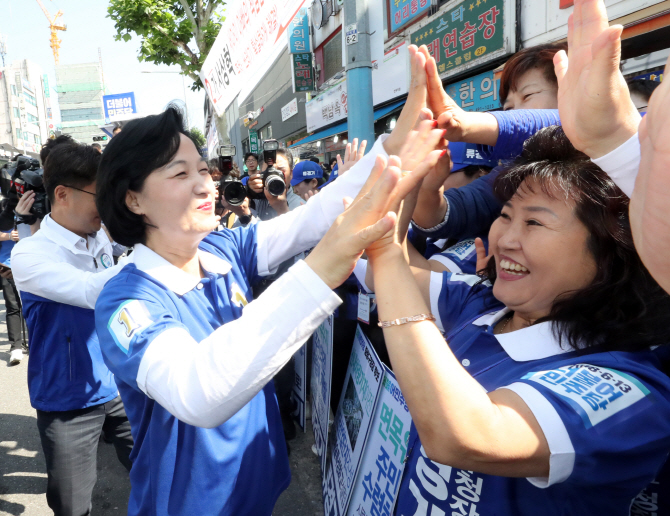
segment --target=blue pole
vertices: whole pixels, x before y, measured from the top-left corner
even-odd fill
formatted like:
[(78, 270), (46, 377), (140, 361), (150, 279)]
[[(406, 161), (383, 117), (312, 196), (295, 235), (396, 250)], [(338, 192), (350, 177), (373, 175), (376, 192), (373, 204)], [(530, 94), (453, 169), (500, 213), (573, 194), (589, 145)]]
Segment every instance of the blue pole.
[(345, 38), (348, 118), (348, 137), (350, 142), (355, 138), (368, 141), (367, 151), (372, 147), (375, 139), (374, 128), (374, 111), (372, 91), (372, 67), (370, 45), (370, 36), (368, 26), (368, 0), (344, 0), (344, 9), (343, 38)]

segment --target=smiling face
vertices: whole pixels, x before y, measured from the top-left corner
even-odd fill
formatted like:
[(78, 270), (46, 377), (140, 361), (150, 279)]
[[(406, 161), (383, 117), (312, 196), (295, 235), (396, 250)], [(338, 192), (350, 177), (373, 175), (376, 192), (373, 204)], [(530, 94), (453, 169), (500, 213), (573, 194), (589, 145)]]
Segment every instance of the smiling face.
[(597, 267), (592, 254), (588, 248), (589, 233), (585, 225), (575, 216), (575, 202), (562, 198), (557, 189), (554, 196), (548, 196), (534, 179), (522, 185), (514, 196), (505, 205), (500, 216), (493, 224), (489, 233), (490, 251), (494, 256), (497, 275), (493, 290), (495, 297), (526, 320), (533, 321), (548, 315), (556, 298), (563, 294), (587, 287), (595, 278)]
[(179, 150), (167, 165), (151, 172), (146, 179), (140, 192), (127, 191), (126, 202), (128, 208), (134, 213), (143, 215), (146, 221), (154, 227), (148, 227), (147, 244), (151, 247), (150, 240), (158, 238), (167, 242), (192, 244), (199, 241), (217, 226), (217, 220), (214, 209), (215, 191), (214, 183), (208, 171), (207, 162), (201, 157), (192, 141), (181, 133)]
[(557, 109), (558, 105), (557, 100), (558, 88), (557, 84), (550, 82), (546, 77), (543, 70), (538, 68), (534, 68), (521, 75), (517, 81), (516, 88), (510, 91), (503, 106), (504, 110), (525, 109)]

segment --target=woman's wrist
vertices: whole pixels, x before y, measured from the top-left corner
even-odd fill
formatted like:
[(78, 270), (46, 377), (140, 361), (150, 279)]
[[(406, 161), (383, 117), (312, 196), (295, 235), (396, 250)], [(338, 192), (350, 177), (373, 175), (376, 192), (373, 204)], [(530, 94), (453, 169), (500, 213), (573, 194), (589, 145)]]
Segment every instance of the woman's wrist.
[(370, 249), (366, 250), (368, 260), (375, 270), (380, 268), (393, 267), (403, 264), (407, 265), (406, 253), (401, 245), (393, 244), (380, 249)]

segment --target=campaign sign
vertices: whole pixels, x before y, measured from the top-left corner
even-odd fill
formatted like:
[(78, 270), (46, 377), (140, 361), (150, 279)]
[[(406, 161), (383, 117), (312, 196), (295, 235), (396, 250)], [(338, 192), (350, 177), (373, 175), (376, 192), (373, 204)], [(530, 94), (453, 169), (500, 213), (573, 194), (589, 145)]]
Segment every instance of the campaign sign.
[(289, 44), (289, 52), (293, 54), (296, 53), (311, 52), (308, 9), (304, 7), (299, 9), (298, 13), (294, 17), (290, 23), (288, 32)]
[(296, 407), (296, 409), (293, 414), (304, 433), (306, 426), (305, 406), (306, 394), (307, 366), (306, 355), (306, 344), (294, 355), (294, 373), (295, 375), (292, 393), (292, 399)]
[(326, 516), (344, 516), (347, 512), (350, 500), (359, 472), (363, 456), (373, 427), (379, 396), (385, 373), (383, 365), (377, 356), (372, 346), (358, 326), (348, 368), (345, 378), (343, 391), (337, 409), (331, 435), (328, 442), (327, 458), (323, 489), (324, 512)]
[(466, 67), (505, 47), (505, 0), (489, 0), (485, 2), (465, 2), (460, 4), (452, 10), (448, 10), (428, 24), (411, 34), (411, 43), (418, 46), (427, 45), (429, 52), (435, 59), (439, 74), (453, 73), (457, 70)]
[(327, 441), (328, 435), (328, 424), (330, 409), (333, 343), (333, 316), (329, 316), (319, 327), (313, 335), (312, 348), (312, 369), (311, 382), (312, 422), (317, 453), (321, 458), (321, 466), (322, 474), (325, 474)]
[(487, 111), (501, 108), (498, 96), (499, 86), (499, 80), (495, 80), (493, 71), (489, 71), (449, 85), (446, 89), (447, 94), (463, 109), (467, 111)]
[(384, 366), (384, 377), (371, 429), (365, 449), (349, 506), (348, 514), (385, 515), (392, 514), (399, 489), (406, 456), (411, 424), (411, 416), (393, 372)]
[(115, 118), (121, 115), (125, 115), (137, 113), (134, 92), (111, 95), (107, 95), (103, 96), (104, 112), (106, 118)]

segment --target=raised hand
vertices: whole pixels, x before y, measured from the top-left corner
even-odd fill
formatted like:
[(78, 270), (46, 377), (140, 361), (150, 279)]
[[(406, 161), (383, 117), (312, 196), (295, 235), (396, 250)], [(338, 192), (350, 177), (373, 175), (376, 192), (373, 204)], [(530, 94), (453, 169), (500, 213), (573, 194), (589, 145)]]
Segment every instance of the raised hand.
[[(666, 292), (670, 293), (670, 82), (666, 79), (654, 92), (650, 100), (647, 114), (643, 119), (639, 127), (639, 136), (641, 147), (641, 162), (630, 204), (630, 219), (636, 248), (643, 262), (656, 281), (663, 287)], [(670, 70), (670, 59), (667, 60), (665, 71), (666, 75)]]
[(640, 122), (640, 116), (630, 98), (628, 88), (619, 68), (621, 49), (621, 34), (623, 27), (619, 25), (609, 26), (604, 0), (574, 0), (574, 10), (568, 21), (568, 55), (563, 51), (559, 51), (554, 58), (555, 71), (558, 79), (558, 97), (559, 113), (564, 131), (574, 146), (592, 158), (598, 158), (615, 149), (634, 135)]
[(359, 146), (358, 142), (358, 138), (354, 138), (353, 142), (348, 143), (346, 147), (344, 161), (338, 153), (337, 158), (338, 170), (337, 172), (339, 177), (343, 175), (351, 168), (364, 156), (367, 145), (367, 140), (363, 140)]

